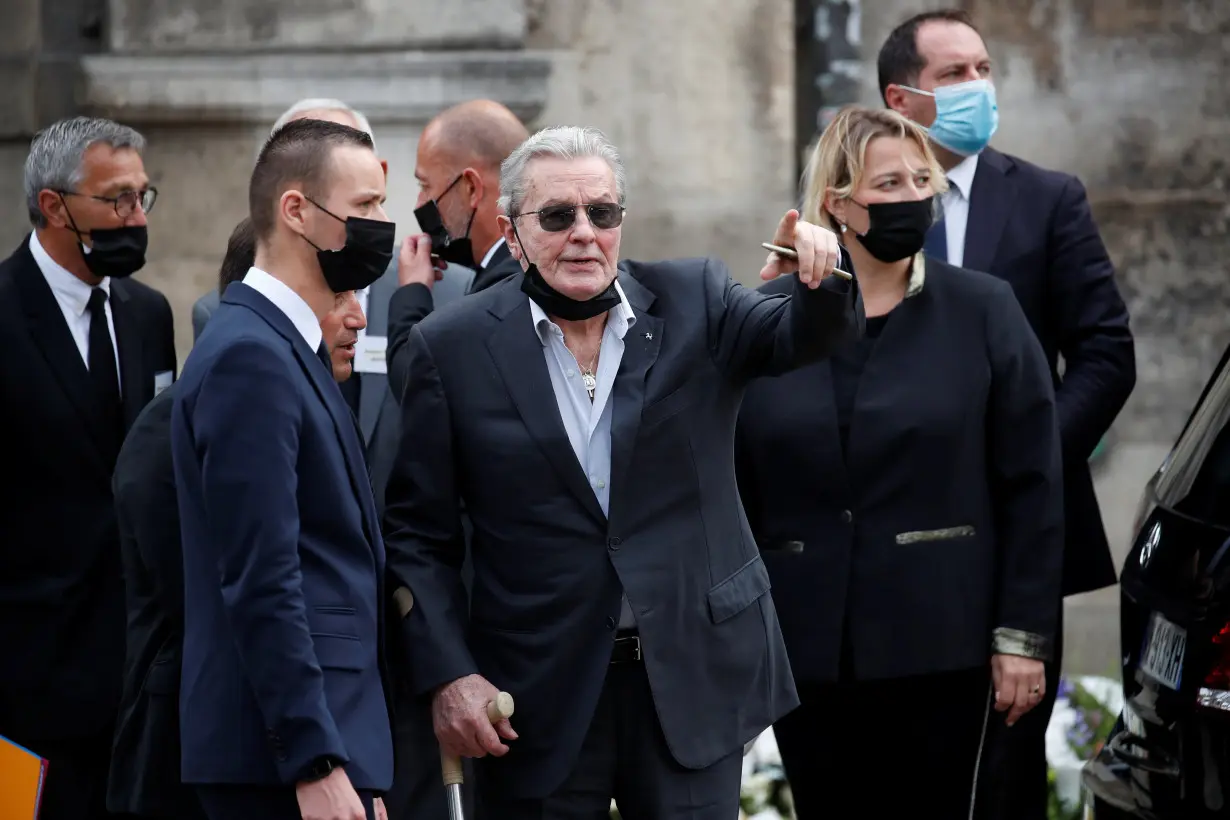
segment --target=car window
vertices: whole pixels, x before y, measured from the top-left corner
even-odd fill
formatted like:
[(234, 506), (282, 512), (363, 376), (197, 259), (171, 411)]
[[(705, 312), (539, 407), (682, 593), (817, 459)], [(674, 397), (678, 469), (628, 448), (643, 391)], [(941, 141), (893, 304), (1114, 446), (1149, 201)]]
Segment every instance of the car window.
[(1156, 500), (1163, 506), (1182, 514), (1216, 526), (1230, 527), (1230, 369), (1227, 365), (1230, 353), (1228, 348), (1171, 453), (1158, 475), (1155, 487)]

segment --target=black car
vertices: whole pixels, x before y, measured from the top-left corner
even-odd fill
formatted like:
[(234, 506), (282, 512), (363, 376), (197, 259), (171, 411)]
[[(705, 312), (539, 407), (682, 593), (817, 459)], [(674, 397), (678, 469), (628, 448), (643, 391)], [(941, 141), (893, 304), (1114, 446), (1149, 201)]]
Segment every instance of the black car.
[(1230, 818), (1230, 369), (1230, 350), (1226, 351), (1171, 452), (1146, 487), (1136, 518), (1135, 539), (1121, 575), (1121, 635), (1124, 708), (1101, 751), (1083, 769), (1084, 819), (1151, 818), (1158, 820), (1206, 820)]

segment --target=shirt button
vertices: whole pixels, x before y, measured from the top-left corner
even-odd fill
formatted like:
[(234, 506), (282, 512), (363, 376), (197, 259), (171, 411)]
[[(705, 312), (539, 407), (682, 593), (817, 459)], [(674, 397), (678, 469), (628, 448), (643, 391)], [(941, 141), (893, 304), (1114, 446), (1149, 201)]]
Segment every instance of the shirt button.
[(598, 489), (604, 489), (606, 486), (604, 479), (597, 479), (596, 485)]
[(851, 523), (853, 519), (853, 513), (849, 510), (843, 510), (841, 514), (841, 519), (843, 523)]
[(566, 373), (567, 377), (571, 378), (575, 376), (575, 371), (569, 369)]
[(612, 537), (607, 540), (608, 548), (612, 550), (618, 550), (622, 542), (619, 537)]

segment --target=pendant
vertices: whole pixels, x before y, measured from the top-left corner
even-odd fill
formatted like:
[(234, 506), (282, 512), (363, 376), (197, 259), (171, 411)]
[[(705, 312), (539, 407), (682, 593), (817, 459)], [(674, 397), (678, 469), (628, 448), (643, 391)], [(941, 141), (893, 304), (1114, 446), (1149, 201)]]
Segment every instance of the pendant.
[(588, 393), (591, 400), (594, 398), (596, 387), (596, 377), (590, 373), (582, 372), (582, 377), (584, 386)]

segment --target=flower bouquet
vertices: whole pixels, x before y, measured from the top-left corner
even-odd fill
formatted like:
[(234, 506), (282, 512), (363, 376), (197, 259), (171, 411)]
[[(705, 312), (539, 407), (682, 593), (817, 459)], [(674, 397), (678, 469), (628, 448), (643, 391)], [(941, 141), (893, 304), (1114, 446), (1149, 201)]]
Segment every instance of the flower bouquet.
[(1095, 756), (1105, 742), (1123, 706), (1121, 682), (1108, 678), (1087, 676), (1061, 680), (1056, 702), (1046, 733), (1046, 750), (1048, 765), (1048, 781), (1050, 785), (1049, 820), (1078, 820), (1080, 816), (1081, 772), (1086, 762)]

